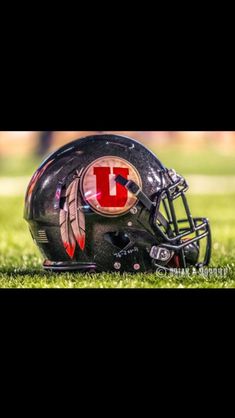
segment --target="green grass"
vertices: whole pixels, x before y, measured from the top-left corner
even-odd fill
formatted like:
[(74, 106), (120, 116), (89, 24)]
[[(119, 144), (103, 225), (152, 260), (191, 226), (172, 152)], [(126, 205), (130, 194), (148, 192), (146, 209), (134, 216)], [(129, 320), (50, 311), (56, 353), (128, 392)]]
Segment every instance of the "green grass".
[(16, 158), (18, 157), (4, 157), (0, 155), (0, 176), (9, 177), (27, 176), (31, 177), (38, 167), (43, 160), (44, 159), (34, 156)]
[(235, 287), (235, 250), (234, 246), (235, 238), (235, 194), (225, 195), (197, 196), (189, 194), (190, 206), (194, 215), (210, 217), (213, 237), (213, 253), (211, 267), (228, 267), (228, 274), (224, 277), (196, 275), (180, 277), (174, 276), (168, 276), (158, 277), (154, 274), (127, 274), (121, 275), (117, 273), (113, 274), (72, 274), (68, 273), (58, 274), (43, 271), (41, 267), (42, 259), (28, 231), (26, 222), (22, 219), (23, 213), (23, 198), (16, 197), (0, 198), (0, 287), (6, 288), (78, 288), (83, 287), (90, 288), (142, 288), (197, 287), (201, 288), (216, 287)]

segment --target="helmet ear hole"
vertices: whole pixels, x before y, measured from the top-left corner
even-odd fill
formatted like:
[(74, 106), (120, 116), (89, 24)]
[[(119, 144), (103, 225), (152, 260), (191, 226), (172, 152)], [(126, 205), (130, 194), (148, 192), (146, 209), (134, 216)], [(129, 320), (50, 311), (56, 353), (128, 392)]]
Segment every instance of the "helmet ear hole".
[(130, 241), (129, 237), (124, 233), (119, 231), (116, 231), (112, 232), (108, 232), (104, 234), (104, 239), (111, 244), (121, 250), (125, 248), (130, 242)]

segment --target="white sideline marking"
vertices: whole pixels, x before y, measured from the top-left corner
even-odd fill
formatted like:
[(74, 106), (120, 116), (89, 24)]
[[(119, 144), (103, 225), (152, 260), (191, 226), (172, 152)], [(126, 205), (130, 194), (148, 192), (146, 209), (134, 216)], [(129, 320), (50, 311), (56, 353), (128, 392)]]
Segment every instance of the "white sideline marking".
[[(186, 179), (189, 185), (189, 189), (188, 193), (195, 194), (226, 194), (235, 193), (235, 176), (227, 175), (229, 176), (197, 175), (187, 175)], [(30, 179), (30, 177), (0, 177), (0, 196), (24, 196)]]
[(235, 193), (235, 176), (231, 175), (226, 176), (226, 175), (222, 176), (212, 175), (189, 175), (185, 177), (189, 185), (189, 193), (196, 194), (230, 194)]
[(30, 181), (30, 177), (0, 177), (0, 196), (24, 196), (25, 193), (29, 182)]

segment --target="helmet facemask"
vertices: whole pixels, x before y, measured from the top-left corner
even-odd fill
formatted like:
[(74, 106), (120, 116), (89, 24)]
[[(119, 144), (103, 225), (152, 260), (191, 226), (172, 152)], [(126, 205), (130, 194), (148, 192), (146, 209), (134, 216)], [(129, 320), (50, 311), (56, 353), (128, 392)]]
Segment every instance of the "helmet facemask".
[[(198, 268), (208, 264), (210, 259), (211, 251), (211, 234), (208, 220), (205, 218), (193, 218), (191, 214), (185, 193), (188, 189), (188, 184), (184, 178), (171, 169), (159, 170), (160, 185), (157, 192), (149, 199), (137, 185), (131, 181), (126, 181), (118, 175), (115, 181), (119, 182), (138, 197), (143, 206), (150, 212), (150, 224), (157, 238), (157, 244), (152, 247), (150, 253), (155, 267), (167, 269), (176, 267), (185, 268), (191, 266)], [(182, 211), (186, 215), (182, 218), (178, 218), (176, 212), (176, 206), (178, 207), (180, 202)], [(202, 239), (206, 240), (204, 251), (203, 257), (200, 243)]]

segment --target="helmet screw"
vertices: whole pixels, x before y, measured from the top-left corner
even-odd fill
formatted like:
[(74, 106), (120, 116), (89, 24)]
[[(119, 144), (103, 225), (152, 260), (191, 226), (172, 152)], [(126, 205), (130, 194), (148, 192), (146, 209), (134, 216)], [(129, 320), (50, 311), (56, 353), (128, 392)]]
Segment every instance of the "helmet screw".
[(140, 265), (136, 263), (136, 264), (133, 265), (134, 270), (139, 270), (140, 269)]
[(132, 214), (136, 214), (138, 210), (136, 209), (138, 208), (134, 207), (130, 209), (130, 211)]
[(130, 221), (126, 224), (130, 227), (133, 225), (131, 221)]
[(121, 268), (121, 263), (117, 262), (114, 263), (114, 267), (117, 271), (118, 270)]

